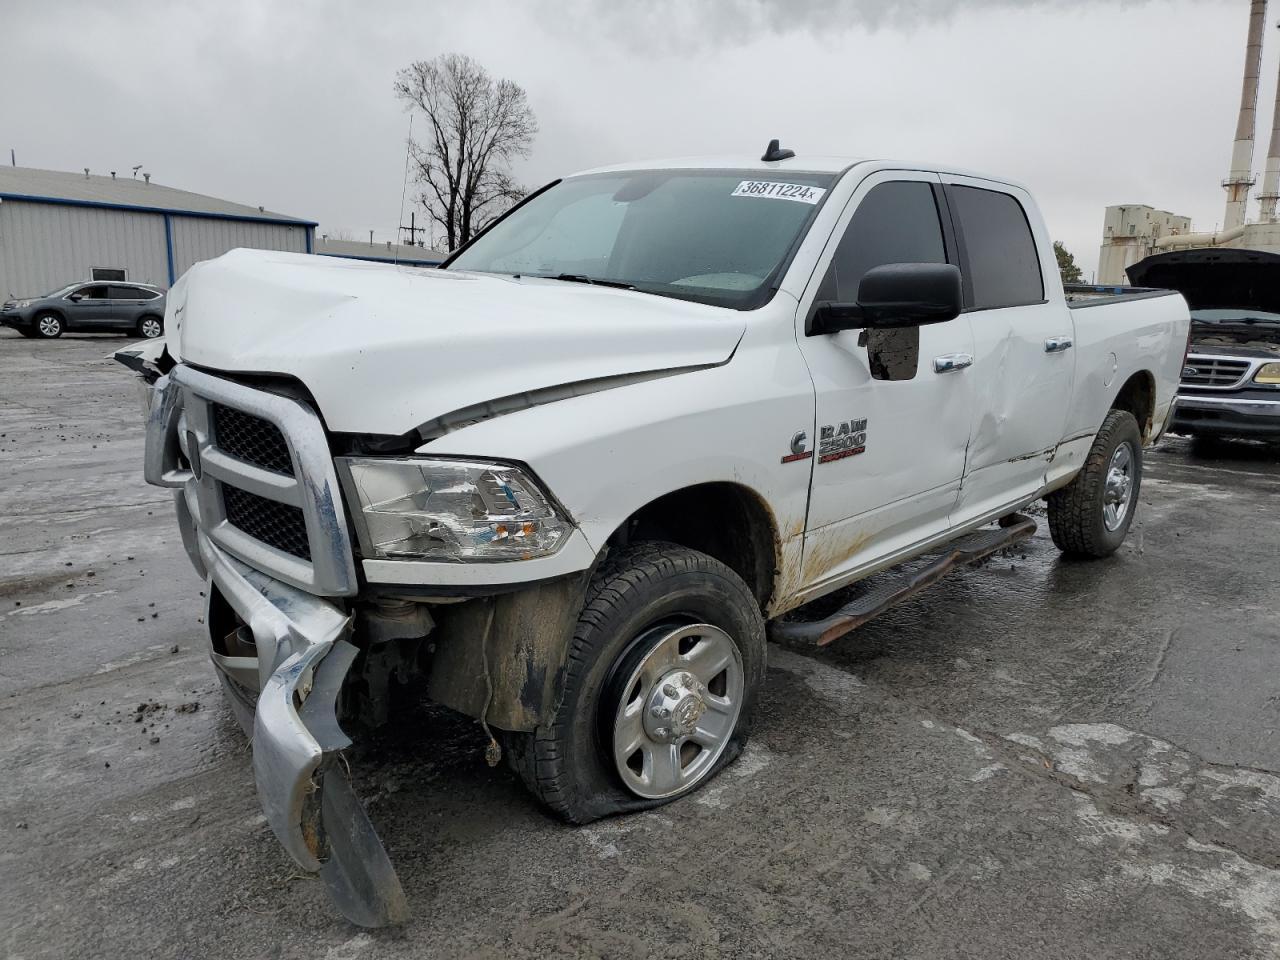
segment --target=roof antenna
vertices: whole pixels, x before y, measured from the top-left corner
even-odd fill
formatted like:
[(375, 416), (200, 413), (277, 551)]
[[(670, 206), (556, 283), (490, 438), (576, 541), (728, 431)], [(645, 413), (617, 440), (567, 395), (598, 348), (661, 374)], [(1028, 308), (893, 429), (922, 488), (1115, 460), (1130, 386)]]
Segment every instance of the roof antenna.
[(781, 148), (779, 139), (772, 139), (769, 144), (761, 160), (766, 162), (786, 160), (794, 157), (795, 154), (793, 150)]

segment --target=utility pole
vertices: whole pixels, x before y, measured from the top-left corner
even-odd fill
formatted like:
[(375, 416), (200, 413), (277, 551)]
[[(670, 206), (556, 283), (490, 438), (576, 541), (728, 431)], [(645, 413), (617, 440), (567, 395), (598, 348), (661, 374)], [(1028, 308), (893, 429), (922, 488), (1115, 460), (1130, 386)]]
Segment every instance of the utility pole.
[(401, 230), (407, 231), (409, 235), (409, 246), (417, 245), (416, 236), (418, 232), (426, 233), (428, 228), (416, 228), (416, 213), (412, 209), (410, 212), (411, 217), (409, 226), (401, 225)]

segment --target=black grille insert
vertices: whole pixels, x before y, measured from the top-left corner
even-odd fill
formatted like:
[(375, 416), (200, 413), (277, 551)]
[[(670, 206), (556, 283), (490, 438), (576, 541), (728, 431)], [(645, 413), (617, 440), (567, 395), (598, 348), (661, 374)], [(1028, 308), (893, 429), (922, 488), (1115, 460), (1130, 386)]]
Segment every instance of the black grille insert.
[(221, 404), (211, 404), (215, 445), (224, 452), (256, 466), (289, 476), (294, 476), (292, 460), (288, 446), (282, 433), (275, 425), (264, 419)]
[(311, 556), (303, 512), (299, 508), (264, 498), (252, 493), (224, 484), (222, 488), (225, 512), (229, 522), (249, 536), (295, 557), (310, 562)]

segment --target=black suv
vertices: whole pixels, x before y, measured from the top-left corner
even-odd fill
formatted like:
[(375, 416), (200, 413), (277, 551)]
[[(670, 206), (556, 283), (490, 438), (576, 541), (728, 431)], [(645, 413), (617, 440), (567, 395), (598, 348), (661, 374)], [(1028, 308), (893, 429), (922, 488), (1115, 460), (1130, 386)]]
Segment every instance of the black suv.
[(57, 338), (65, 331), (105, 332), (116, 331), (152, 339), (162, 334), (165, 308), (165, 291), (149, 284), (121, 282), (83, 281), (67, 286), (41, 297), (6, 301), (0, 308), (0, 324), (14, 328), (27, 337)]

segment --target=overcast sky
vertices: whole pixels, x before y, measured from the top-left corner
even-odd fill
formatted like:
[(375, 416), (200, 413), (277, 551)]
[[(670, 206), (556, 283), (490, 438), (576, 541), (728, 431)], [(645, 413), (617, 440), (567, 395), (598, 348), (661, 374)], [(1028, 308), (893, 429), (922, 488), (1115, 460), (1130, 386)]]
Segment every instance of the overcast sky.
[[(16, 149), (18, 165), (104, 173), (141, 163), (161, 183), (318, 220), (322, 230), (391, 239), (399, 218), (408, 118), (391, 91), (396, 68), (446, 52), (463, 52), (526, 88), (542, 129), (516, 175), (531, 186), (587, 166), (663, 156), (739, 152), (756, 157), (775, 135), (798, 152), (933, 160), (1018, 179), (1039, 197), (1054, 237), (1064, 241), (1088, 271), (1096, 266), (1104, 205), (1139, 201), (1189, 215), (1205, 230), (1220, 222), (1240, 85), (1249, 0), (1006, 0), (723, 0), (716, 2), (565, 0), (339, 3), (179, 2), (0, 0), (4, 82), (0, 97), (0, 147)], [(1262, 166), (1280, 49), (1274, 24), (1267, 31), (1256, 166)]]

